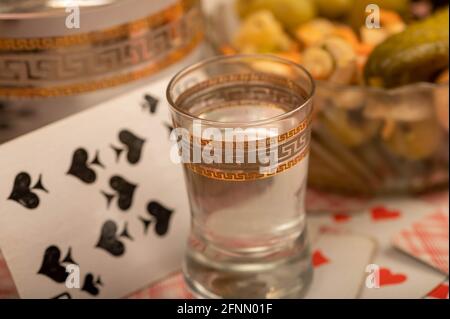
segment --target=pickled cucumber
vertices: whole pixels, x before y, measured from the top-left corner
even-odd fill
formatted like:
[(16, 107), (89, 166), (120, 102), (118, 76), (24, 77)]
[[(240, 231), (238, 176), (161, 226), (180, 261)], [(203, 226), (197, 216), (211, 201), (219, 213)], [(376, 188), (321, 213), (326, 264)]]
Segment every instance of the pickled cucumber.
[(312, 0), (238, 0), (236, 3), (236, 8), (238, 13), (241, 17), (245, 17), (250, 14), (263, 9), (271, 11), (274, 15), (283, 25), (286, 29), (292, 30), (299, 25), (315, 17), (316, 13), (316, 8)]
[(376, 84), (389, 88), (422, 81), (432, 81), (438, 72), (448, 67), (449, 43), (449, 30), (448, 32), (449, 17), (448, 8), (439, 12), (427, 19), (408, 26), (406, 30), (390, 37), (374, 49), (366, 63), (364, 71), (365, 79), (368, 84)]

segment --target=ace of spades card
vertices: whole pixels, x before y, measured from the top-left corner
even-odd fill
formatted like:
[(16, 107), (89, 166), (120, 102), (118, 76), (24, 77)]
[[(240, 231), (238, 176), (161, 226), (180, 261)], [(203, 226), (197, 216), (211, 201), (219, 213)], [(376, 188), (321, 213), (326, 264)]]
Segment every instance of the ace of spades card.
[(0, 146), (0, 247), (10, 269), (20, 296), (24, 298), (112, 298), (123, 297), (156, 280), (180, 268), (189, 225), (189, 212), (181, 168), (170, 160), (171, 143), (169, 139), (170, 118), (164, 94), (169, 78), (163, 77), (142, 88), (60, 121)]

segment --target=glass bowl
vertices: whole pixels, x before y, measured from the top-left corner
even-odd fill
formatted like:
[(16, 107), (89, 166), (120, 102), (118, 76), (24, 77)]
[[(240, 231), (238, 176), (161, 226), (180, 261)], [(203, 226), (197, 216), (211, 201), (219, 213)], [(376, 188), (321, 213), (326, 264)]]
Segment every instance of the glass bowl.
[[(448, 120), (449, 98), (449, 83), (417, 83), (390, 90), (363, 86), (347, 85), (323, 81), (316, 81), (316, 93), (314, 99), (315, 116), (313, 121), (311, 151), (309, 165), (309, 187), (321, 191), (326, 191), (338, 194), (358, 196), (400, 195), (421, 193), (448, 187), (449, 161), (449, 124)], [(212, 0), (203, 3), (207, 26), (206, 31), (207, 39), (215, 53), (220, 52), (220, 48), (230, 44), (232, 36), (238, 28), (240, 22), (234, 11), (233, 1)]]
[(449, 161), (449, 121), (448, 117), (449, 101), (449, 84), (418, 83), (390, 90), (358, 86), (346, 86), (318, 81), (314, 104), (315, 114), (313, 121), (311, 153), (310, 157), (309, 184), (313, 188), (352, 195), (389, 195), (419, 193), (440, 188), (448, 187)]

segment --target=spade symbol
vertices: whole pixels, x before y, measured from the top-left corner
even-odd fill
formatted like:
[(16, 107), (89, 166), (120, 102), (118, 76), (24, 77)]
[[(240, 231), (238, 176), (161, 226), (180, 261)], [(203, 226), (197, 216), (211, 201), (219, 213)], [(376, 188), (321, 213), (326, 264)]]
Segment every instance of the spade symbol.
[(134, 193), (137, 185), (129, 182), (122, 177), (117, 175), (110, 178), (110, 185), (112, 189), (116, 191), (118, 195), (118, 207), (122, 210), (126, 210), (130, 208), (132, 204), (133, 200)]
[(165, 207), (161, 204), (155, 201), (151, 201), (147, 206), (147, 210), (149, 214), (153, 216), (154, 219), (156, 219), (155, 232), (160, 236), (164, 236), (167, 232), (169, 227), (169, 223), (172, 215), (174, 211)]
[(100, 237), (96, 246), (97, 247), (103, 249), (108, 252), (112, 255), (117, 257), (123, 255), (125, 252), (125, 246), (122, 241), (119, 240), (117, 236), (117, 224), (111, 220), (107, 220), (103, 225), (101, 231)]
[(84, 291), (85, 291), (90, 294), (95, 296), (99, 294), (99, 290), (96, 286), (97, 282), (95, 284), (94, 282), (94, 278), (93, 274), (89, 273), (85, 276), (84, 283), (81, 289)]
[(74, 151), (72, 158), (72, 162), (67, 174), (77, 177), (78, 179), (87, 184), (91, 184), (95, 182), (97, 177), (96, 172), (88, 166), (88, 152), (83, 148), (79, 148)]
[[(30, 186), (31, 182), (31, 178), (29, 174), (25, 172), (22, 172), (16, 175), (12, 191), (8, 199), (15, 201), (25, 207), (29, 209), (34, 209), (38, 207), (40, 202), (39, 197), (35, 193), (31, 191)], [(34, 188), (39, 189), (44, 189), (42, 185), (41, 179), (39, 179), (38, 184), (36, 184)]]
[(152, 96), (148, 94), (145, 94), (144, 96), (145, 102), (141, 104), (144, 109), (147, 108), (148, 108), (151, 114), (154, 114), (156, 111), (159, 100)]
[(60, 249), (56, 246), (51, 245), (47, 248), (44, 254), (43, 261), (38, 273), (46, 276), (55, 281), (59, 283), (63, 283), (67, 279), (68, 275), (65, 268), (60, 261), (61, 253)]
[(122, 153), (126, 150), (126, 155), (127, 161), (131, 164), (136, 164), (140, 161), (143, 147), (145, 143), (145, 139), (141, 138), (137, 136), (127, 129), (123, 129), (118, 133), (118, 138), (122, 144), (124, 144), (125, 148), (119, 147), (121, 146), (110, 145), (111, 149), (113, 150), (115, 154), (116, 162), (118, 162), (120, 158)]
[(135, 164), (139, 162), (141, 157), (142, 149), (145, 142), (145, 139), (143, 139), (137, 136), (130, 131), (128, 130), (121, 130), (119, 133), (119, 140), (126, 146), (127, 150), (127, 159), (130, 164)]

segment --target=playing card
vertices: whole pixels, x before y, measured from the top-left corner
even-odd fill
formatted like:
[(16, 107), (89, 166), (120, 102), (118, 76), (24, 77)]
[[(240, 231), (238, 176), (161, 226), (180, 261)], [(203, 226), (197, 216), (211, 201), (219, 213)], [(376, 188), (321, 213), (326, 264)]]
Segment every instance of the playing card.
[[(445, 279), (445, 275), (415, 259), (408, 256), (393, 246), (391, 241), (393, 236), (413, 222), (441, 208), (428, 204), (422, 201), (406, 198), (381, 198), (367, 203), (365, 210), (348, 212), (344, 210), (327, 214), (308, 214), (310, 224), (322, 231), (338, 230), (351, 232), (368, 236), (375, 240), (378, 248), (373, 259), (373, 264), (379, 267), (380, 288), (369, 288), (364, 283), (361, 298), (421, 298)], [(367, 271), (365, 280), (367, 280), (371, 273)]]
[[(342, 216), (340, 224), (368, 235), (373, 236), (379, 245), (379, 249), (372, 263), (379, 267), (379, 288), (369, 286), (365, 285), (361, 297), (364, 298), (420, 298), (445, 278), (441, 273), (406, 255), (393, 247), (391, 240), (392, 236), (408, 225), (413, 221), (431, 212), (435, 211), (435, 207), (421, 201), (417, 201), (410, 199), (379, 199), (370, 203), (369, 209), (360, 214), (349, 215), (349, 219), (342, 223)], [(338, 223), (334, 215), (334, 224)]]
[(441, 211), (437, 211), (419, 220), (414, 222), (408, 227), (399, 232), (393, 239), (393, 243), (397, 248), (439, 270), (446, 274), (449, 272), (449, 215)]
[(169, 140), (170, 119), (164, 93), (171, 73), (146, 86), (100, 105), (0, 146), (0, 245), (20, 296), (26, 298), (88, 298), (92, 297), (115, 298), (124, 296), (180, 267), (189, 226), (189, 210), (181, 168), (170, 160), (172, 144)]
[(441, 283), (429, 292), (425, 297), (425, 299), (449, 299), (449, 282), (448, 278), (443, 282)]
[(358, 297), (365, 275), (366, 266), (371, 263), (376, 248), (376, 244), (374, 240), (368, 237), (349, 233), (325, 233), (320, 234), (317, 240), (312, 246), (312, 262), (314, 269), (314, 276), (312, 284), (306, 295), (307, 299), (318, 298), (354, 298)]

